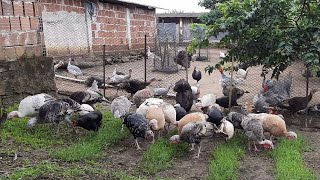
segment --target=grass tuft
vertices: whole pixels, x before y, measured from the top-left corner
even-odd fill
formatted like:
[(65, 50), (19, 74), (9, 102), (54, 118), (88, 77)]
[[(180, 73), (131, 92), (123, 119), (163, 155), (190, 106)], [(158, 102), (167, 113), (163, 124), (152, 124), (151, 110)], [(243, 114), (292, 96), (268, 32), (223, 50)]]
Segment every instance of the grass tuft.
[(57, 171), (61, 168), (58, 165), (54, 164), (49, 164), (44, 162), (35, 166), (26, 168), (23, 168), (16, 171), (7, 178), (12, 179), (35, 179), (43, 175), (52, 173)]
[(245, 143), (245, 137), (241, 136), (236, 136), (226, 143), (221, 144), (216, 148), (213, 150), (212, 154), (214, 159), (210, 161), (209, 166), (209, 174), (206, 179), (211, 180), (227, 180), (238, 179), (239, 173), (240, 160), (245, 154), (245, 148), (243, 144)]
[(86, 137), (81, 139), (76, 143), (70, 146), (58, 149), (51, 152), (52, 156), (68, 161), (74, 161), (87, 160), (94, 159), (102, 155), (103, 149), (107, 146), (112, 145), (128, 137), (129, 133), (126, 128), (124, 132), (120, 132), (122, 122), (118, 119), (114, 118), (110, 112), (106, 112), (104, 115), (104, 119), (102, 127), (100, 128), (98, 132), (95, 132)]
[(168, 168), (172, 165), (171, 162), (173, 157), (184, 154), (184, 153), (188, 151), (188, 145), (185, 143), (174, 144), (170, 144), (168, 136), (165, 136), (156, 141), (155, 144), (151, 145), (144, 155), (140, 165), (140, 167), (144, 173), (151, 174), (155, 174), (155, 173)]
[(317, 179), (315, 173), (313, 172), (305, 166), (302, 155), (302, 152), (305, 151), (308, 146), (304, 137), (300, 136), (299, 135), (299, 139), (292, 141), (293, 140), (288, 140), (284, 138), (280, 140), (280, 142), (274, 151), (271, 152), (271, 156), (273, 157), (276, 162), (276, 179), (283, 179), (298, 180), (302, 179), (315, 180)]

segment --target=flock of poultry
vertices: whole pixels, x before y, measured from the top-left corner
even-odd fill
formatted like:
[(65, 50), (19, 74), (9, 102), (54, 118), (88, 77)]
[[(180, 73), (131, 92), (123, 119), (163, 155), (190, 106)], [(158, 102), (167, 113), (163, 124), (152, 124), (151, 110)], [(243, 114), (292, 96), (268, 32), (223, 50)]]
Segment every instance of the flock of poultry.
[[(200, 92), (199, 82), (201, 79), (201, 72), (195, 67), (192, 74), (193, 79), (197, 81), (197, 84), (192, 86), (185, 80), (181, 79), (174, 84), (169, 84), (164, 88), (149, 88), (148, 85), (157, 80), (155, 79), (145, 82), (135, 79), (131, 79), (131, 68), (127, 75), (117, 71), (117, 65), (112, 74), (108, 79), (108, 83), (116, 86), (118, 89), (122, 89), (131, 94), (131, 101), (125, 96), (116, 97), (111, 103), (111, 111), (114, 116), (123, 120), (123, 124), (127, 127), (134, 138), (137, 149), (141, 149), (138, 142), (137, 138), (152, 138), (154, 142), (156, 132), (160, 138), (162, 131), (171, 131), (171, 126), (178, 127), (178, 134), (170, 138), (170, 143), (186, 142), (192, 145), (191, 151), (196, 145), (199, 149), (194, 157), (198, 159), (201, 151), (201, 139), (216, 133), (225, 135), (226, 141), (233, 137), (235, 129), (240, 129), (247, 137), (250, 150), (253, 142), (254, 150), (257, 151), (256, 143), (260, 144), (263, 148), (270, 149), (274, 148), (273, 140), (273, 136), (280, 137), (282, 136), (291, 139), (296, 139), (298, 135), (294, 132), (288, 131), (283, 116), (277, 114), (277, 107), (285, 107), (293, 112), (297, 112), (306, 108), (316, 90), (312, 90), (309, 97), (297, 97), (289, 98), (292, 81), (291, 73), (283, 79), (278, 81), (272, 80), (268, 80), (263, 83), (264, 88), (253, 98), (253, 105), (250, 103), (246, 103), (241, 106), (241, 113), (237, 112), (231, 112), (224, 114), (223, 108), (229, 108), (229, 96), (231, 99), (231, 106), (238, 106), (237, 101), (246, 92), (237, 86), (245, 81), (248, 73), (247, 69), (239, 69), (237, 73), (237, 79), (232, 80), (229, 76), (224, 73), (221, 67), (218, 69), (222, 76), (220, 84), (223, 88), (223, 92), (224, 96), (218, 98), (213, 94), (206, 94), (199, 98)], [(37, 124), (50, 123), (55, 124), (63, 121), (72, 124), (73, 127), (78, 126), (88, 130), (97, 131), (102, 123), (102, 113), (95, 108), (95, 104), (104, 101), (108, 101), (99, 91), (99, 87), (104, 83), (93, 77), (91, 77), (86, 81), (92, 85), (85, 91), (78, 91), (71, 94), (69, 98), (57, 99), (45, 93), (27, 97), (20, 102), (18, 111), (9, 112), (7, 119), (17, 117), (33, 117), (28, 121), (28, 126), (32, 127)], [(171, 87), (176, 93), (176, 104), (174, 105), (164, 101), (162, 97), (166, 97)], [(79, 117), (72, 120), (70, 118), (73, 113), (79, 113)], [(193, 105), (201, 112), (190, 112)], [(134, 113), (130, 112), (133, 104), (138, 108)], [(265, 132), (270, 134), (269, 139), (265, 139)], [(220, 56), (222, 59), (225, 53), (220, 52)], [(70, 72), (77, 69), (71, 66)], [(284, 103), (289, 103), (286, 107)]]

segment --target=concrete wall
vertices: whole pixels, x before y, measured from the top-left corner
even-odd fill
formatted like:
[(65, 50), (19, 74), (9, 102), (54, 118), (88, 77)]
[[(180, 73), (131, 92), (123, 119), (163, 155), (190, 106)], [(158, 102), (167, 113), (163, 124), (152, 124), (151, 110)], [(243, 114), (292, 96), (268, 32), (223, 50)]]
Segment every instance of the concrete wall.
[(41, 38), (42, 34), (38, 31), (39, 29), (39, 20), (37, 8), (35, 4), (34, 0), (27, 0), (23, 1), (19, 0), (12, 1), (8, 0), (1, 0), (0, 7), (0, 60), (12, 60), (26, 58), (30, 58), (36, 56), (41, 56), (42, 54)]
[(18, 102), (28, 95), (32, 95), (37, 94), (43, 92), (55, 95), (56, 91), (56, 85), (54, 81), (53, 62), (52, 58), (47, 58), (43, 57), (41, 58), (37, 58), (13, 61), (4, 61), (0, 63), (0, 106), (5, 106), (14, 102)]

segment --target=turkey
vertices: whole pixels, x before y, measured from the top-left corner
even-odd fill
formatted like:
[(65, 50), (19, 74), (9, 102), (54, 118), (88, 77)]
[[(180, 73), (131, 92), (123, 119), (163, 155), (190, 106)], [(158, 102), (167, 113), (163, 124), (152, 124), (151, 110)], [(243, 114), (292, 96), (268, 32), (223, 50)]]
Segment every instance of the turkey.
[(38, 116), (33, 118), (28, 121), (28, 126), (31, 127), (35, 126), (37, 124), (54, 123), (58, 124), (62, 121), (64, 121), (68, 123), (71, 123), (70, 119), (69, 119), (72, 113), (78, 110), (79, 109), (72, 109), (69, 103), (66, 102), (62, 100), (56, 100), (48, 102), (40, 107)]
[[(111, 104), (111, 111), (113, 115), (117, 118), (119, 118), (123, 120), (124, 116), (128, 113), (129, 113), (130, 108), (132, 103), (124, 96), (121, 96), (114, 99)], [(121, 133), (123, 130), (123, 126), (122, 124)]]
[(79, 115), (82, 116), (85, 114), (89, 113), (90, 112), (94, 111), (93, 107), (87, 104), (81, 104), (80, 107), (81, 111), (79, 111)]
[[(226, 75), (225, 74), (223, 71), (222, 67), (220, 66), (219, 65), (218, 69), (221, 74), (222, 77), (219, 82), (222, 87), (229, 86), (230, 86), (231, 82), (231, 77), (229, 77)], [(232, 85), (235, 85), (233, 86), (243, 84), (244, 81), (243, 78), (233, 78), (232, 83)]]
[(79, 67), (71, 64), (71, 59), (70, 57), (67, 68), (68, 73), (72, 74), (77, 78), (78, 76), (82, 76), (83, 74), (83, 73)]
[[(216, 104), (218, 104), (220, 106), (224, 108), (228, 108), (229, 106), (229, 97), (227, 96), (223, 96), (221, 97), (220, 97), (216, 99)], [(237, 99), (233, 97), (231, 99), (231, 107), (235, 106), (239, 106), (237, 102)]]
[(245, 79), (247, 78), (248, 72), (250, 70), (245, 70), (240, 68), (240, 69), (237, 70), (236, 75), (236, 76), (240, 78)]
[(226, 120), (227, 120), (231, 122), (233, 124), (234, 128), (241, 129), (243, 129), (241, 125), (241, 123), (245, 115), (242, 114), (237, 112), (231, 112), (227, 115)]
[(116, 85), (125, 81), (129, 80), (131, 78), (132, 70), (133, 69), (129, 69), (128, 74), (126, 75), (122, 75), (114, 74), (113, 73), (111, 77), (107, 77), (107, 83), (112, 85)]
[(133, 96), (133, 102), (137, 108), (147, 99), (153, 97), (154, 95), (153, 91), (147, 88), (145, 89), (143, 89), (136, 92)]
[(176, 104), (175, 106), (174, 104), (174, 107), (176, 111), (176, 121), (178, 121), (184, 117), (186, 114), (187, 116), (187, 114), (186, 110), (182, 107), (181, 108), (180, 104)]
[(217, 126), (215, 127), (219, 127), (221, 124), (221, 122), (223, 118), (223, 114), (220, 110), (213, 108), (211, 109), (210, 109), (208, 113), (207, 112), (208, 117), (207, 121), (214, 124), (215, 125)]
[(168, 132), (170, 130), (170, 126), (171, 124), (175, 125), (177, 124), (176, 117), (176, 110), (174, 106), (168, 103), (164, 102), (161, 105), (162, 110), (164, 114), (165, 120), (167, 125), (166, 128)]
[(216, 95), (210, 93), (205, 95), (204, 95), (200, 98), (197, 99), (197, 103), (194, 105), (198, 108), (202, 109), (203, 111), (207, 111), (207, 108), (210, 106), (215, 104), (216, 102)]
[(195, 86), (191, 86), (192, 93), (193, 95), (193, 99), (194, 101), (198, 99), (200, 95), (200, 84), (196, 84)]
[(98, 85), (98, 83), (95, 79), (92, 83), (91, 87), (89, 88), (85, 91), (77, 91), (71, 94), (70, 97), (72, 99), (77, 102), (81, 104), (86, 104), (93, 105), (96, 103), (104, 101), (107, 101), (103, 95), (99, 92)]
[(181, 105), (187, 112), (190, 111), (191, 108), (193, 104), (193, 96), (191, 87), (188, 82), (183, 79), (182, 79), (177, 82), (176, 82), (173, 90), (176, 92), (176, 103)]
[(98, 88), (102, 88), (104, 86), (104, 82), (102, 78), (97, 77), (93, 76), (91, 76), (87, 78), (85, 82), (85, 84), (87, 87), (91, 87), (93, 82), (96, 81), (97, 81)]
[(38, 113), (39, 108), (46, 103), (52, 101), (56, 100), (55, 98), (48, 94), (42, 93), (40, 94), (35, 95), (31, 96), (28, 96), (22, 100), (19, 104), (19, 106), (18, 111), (13, 111), (8, 114), (7, 119), (11, 119), (15, 117), (22, 118), (28, 116), (33, 116)]
[(174, 61), (181, 66), (181, 70), (183, 66), (186, 69), (190, 68), (190, 62), (192, 58), (192, 54), (186, 53), (188, 52), (184, 50), (180, 50), (176, 56), (175, 58), (174, 56)]
[(243, 127), (246, 137), (247, 135), (248, 141), (248, 147), (250, 151), (251, 149), (250, 142), (253, 142), (255, 151), (259, 151), (258, 150), (256, 146), (256, 142), (257, 142), (262, 145), (265, 149), (273, 149), (274, 147), (273, 143), (269, 140), (265, 140), (264, 136), (263, 132), (264, 133), (263, 129), (262, 124), (258, 119), (246, 116), (245, 117), (242, 121), (241, 124), (242, 128)]
[(93, 111), (91, 112), (90, 112), (81, 116), (76, 120), (72, 121), (72, 123), (73, 127), (74, 127), (78, 126), (83, 128), (87, 130), (98, 131), (102, 123), (102, 113), (99, 111)]
[(194, 67), (194, 70), (192, 74), (193, 79), (197, 81), (197, 84), (201, 79), (202, 78), (201, 71), (196, 69), (196, 67)]
[(140, 146), (139, 146), (137, 138), (139, 137), (144, 138), (150, 138), (152, 137), (154, 142), (154, 135), (153, 131), (151, 131), (144, 116), (140, 115), (142, 114), (131, 113), (126, 115), (125, 115), (123, 124), (125, 124), (128, 129), (133, 136), (135, 141), (136, 146), (138, 150), (141, 150)]
[(161, 96), (159, 97), (167, 96), (168, 93), (170, 89), (170, 88), (174, 85), (170, 83), (166, 88), (154, 88), (153, 91), (155, 96)]
[(192, 145), (190, 151), (194, 150), (194, 146), (197, 145), (198, 147), (198, 151), (196, 155), (192, 158), (199, 158), (199, 157), (201, 150), (201, 138), (205, 135), (206, 131), (206, 127), (204, 123), (202, 122), (190, 122), (183, 127), (180, 135), (175, 135), (170, 138), (170, 142), (175, 144), (181, 141), (187, 142), (188, 143)]
[(221, 132), (222, 132), (227, 135), (226, 140), (228, 140), (232, 138), (234, 134), (234, 127), (232, 123), (227, 120), (225, 119), (227, 118), (223, 118), (221, 121), (221, 124), (219, 128)]
[(118, 89), (122, 89), (131, 94), (132, 97), (137, 91), (147, 88), (145, 87), (149, 85), (153, 82), (157, 80), (154, 78), (152, 78), (152, 79), (146, 82), (135, 79), (133, 79), (123, 82), (118, 85)]

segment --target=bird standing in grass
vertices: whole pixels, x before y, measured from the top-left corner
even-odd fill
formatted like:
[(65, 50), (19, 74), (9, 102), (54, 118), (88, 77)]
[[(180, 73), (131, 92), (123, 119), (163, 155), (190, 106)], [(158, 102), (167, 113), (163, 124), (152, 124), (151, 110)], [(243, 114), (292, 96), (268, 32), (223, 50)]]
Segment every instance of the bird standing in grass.
[(99, 111), (94, 111), (90, 112), (81, 116), (76, 120), (72, 121), (72, 123), (73, 127), (78, 126), (83, 128), (87, 130), (98, 131), (102, 123), (102, 113)]
[(132, 135), (133, 135), (135, 142), (135, 144), (138, 150), (141, 150), (137, 139), (138, 137), (145, 138), (150, 138), (152, 137), (154, 142), (154, 135), (153, 131), (150, 130), (149, 125), (148, 125), (146, 120), (145, 117), (140, 114), (132, 113), (128, 114), (126, 114), (124, 118), (124, 122), (123, 122), (129, 130)]
[(180, 135), (175, 135), (170, 138), (170, 142), (175, 144), (181, 141), (187, 142), (188, 143), (192, 145), (190, 151), (192, 151), (194, 150), (194, 146), (197, 145), (198, 147), (198, 151), (196, 155), (192, 158), (199, 158), (199, 157), (201, 150), (201, 139), (204, 135), (206, 132), (206, 128), (204, 123), (202, 122), (190, 122), (183, 127)]
[(71, 58), (70, 58), (68, 63), (67, 70), (70, 74), (72, 74), (77, 78), (78, 76), (82, 76), (83, 74), (83, 73), (79, 67), (71, 64)]
[[(132, 103), (128, 99), (128, 98), (124, 96), (121, 96), (114, 99), (111, 104), (111, 111), (113, 115), (117, 118), (119, 118), (123, 120), (124, 116), (128, 113), (129, 113), (130, 108)], [(122, 124), (121, 133), (123, 130), (123, 126)]]

